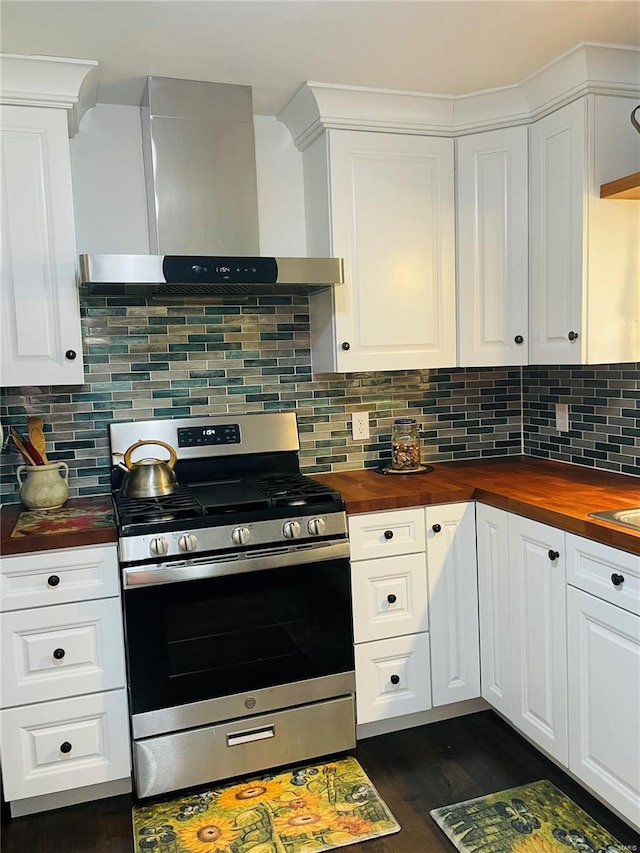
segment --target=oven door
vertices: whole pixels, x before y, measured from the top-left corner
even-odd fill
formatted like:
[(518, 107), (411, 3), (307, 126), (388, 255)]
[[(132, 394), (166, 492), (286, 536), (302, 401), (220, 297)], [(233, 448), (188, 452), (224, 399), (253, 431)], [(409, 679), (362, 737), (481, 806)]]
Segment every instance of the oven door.
[[(322, 558), (306, 551), (296, 562), (278, 566), (269, 561), (240, 560), (223, 568), (198, 561), (199, 579), (189, 581), (125, 587), (124, 600), (129, 687), (134, 738), (142, 738), (354, 693), (355, 682), (349, 556)], [(340, 550), (325, 548), (326, 556)]]

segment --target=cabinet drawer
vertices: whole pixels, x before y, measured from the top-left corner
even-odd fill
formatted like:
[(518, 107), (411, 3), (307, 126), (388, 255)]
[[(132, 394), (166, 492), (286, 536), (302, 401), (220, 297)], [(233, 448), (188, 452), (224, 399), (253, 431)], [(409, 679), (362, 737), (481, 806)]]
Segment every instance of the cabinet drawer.
[(428, 630), (426, 558), (424, 554), (411, 554), (397, 557), (367, 561), (353, 562), (351, 568), (353, 597), (354, 637), (356, 643), (398, 636)]
[(39, 606), (115, 596), (119, 595), (119, 575), (116, 545), (99, 545), (82, 548), (65, 549), (4, 557), (0, 562), (0, 601), (2, 612)]
[(122, 687), (125, 683), (122, 620), (119, 599), (107, 599), (93, 602), (85, 602), (7, 613), (2, 618), (1, 680), (3, 706), (7, 707)]
[(6, 710), (0, 713), (0, 740), (4, 794), (7, 802), (125, 778), (130, 775), (129, 731), (126, 690), (115, 691)]
[(400, 555), (425, 551), (424, 509), (410, 509), (351, 516), (349, 520), (349, 530), (351, 553), (351, 559), (357, 560)]
[(566, 537), (567, 557), (567, 580), (569, 584), (634, 613), (640, 614), (640, 557), (600, 543), (567, 533)]
[(431, 698), (429, 656), (429, 636), (426, 632), (413, 635), (361, 644), (355, 647), (356, 673), (356, 696), (357, 722), (361, 724), (431, 709)]

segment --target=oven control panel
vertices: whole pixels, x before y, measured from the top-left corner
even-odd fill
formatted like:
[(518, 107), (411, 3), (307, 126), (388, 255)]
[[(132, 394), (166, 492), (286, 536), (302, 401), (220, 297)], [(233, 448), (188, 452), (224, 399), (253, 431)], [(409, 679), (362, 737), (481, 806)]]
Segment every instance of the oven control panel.
[(240, 426), (236, 423), (229, 423), (231, 424), (211, 425), (177, 428), (178, 447), (190, 447), (241, 444)]

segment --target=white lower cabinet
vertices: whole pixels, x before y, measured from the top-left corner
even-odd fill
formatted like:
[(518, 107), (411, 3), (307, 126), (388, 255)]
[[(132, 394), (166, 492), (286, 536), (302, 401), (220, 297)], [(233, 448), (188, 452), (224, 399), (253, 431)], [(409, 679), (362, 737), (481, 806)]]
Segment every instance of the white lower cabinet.
[(432, 702), (434, 707), (480, 697), (480, 681), (475, 513), (474, 504), (470, 502), (427, 507), (425, 511), (427, 534), (427, 563), (430, 637), (431, 641), (431, 672)]
[(477, 509), (479, 594), (482, 696), (534, 742), (563, 764), (567, 765), (567, 704), (565, 547), (564, 531), (479, 503)]
[(357, 721), (362, 724), (429, 710), (432, 706), (448, 704), (480, 696), (474, 503), (459, 503), (418, 509), (396, 510), (352, 516), (349, 520), (352, 559)]
[(640, 587), (640, 557), (489, 506), (477, 504), (477, 532), (482, 696), (498, 711), (636, 828), (640, 829)]
[(568, 597), (567, 602), (569, 681), (569, 769), (590, 788), (640, 829), (640, 557), (568, 534)]
[(4, 557), (0, 563), (1, 648), (2, 670), (1, 676), (0, 749), (4, 798), (11, 802), (127, 779), (130, 775), (130, 749), (122, 621), (115, 545), (98, 545)]

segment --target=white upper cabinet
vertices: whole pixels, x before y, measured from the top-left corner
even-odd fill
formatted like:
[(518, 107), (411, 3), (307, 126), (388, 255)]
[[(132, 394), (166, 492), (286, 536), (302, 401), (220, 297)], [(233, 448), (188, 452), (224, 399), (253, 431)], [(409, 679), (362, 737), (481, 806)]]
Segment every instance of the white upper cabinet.
[(310, 298), (313, 371), (347, 372), (427, 368), (455, 365), (454, 200), (453, 140), (391, 133), (327, 130), (305, 150), (305, 200), (307, 215), (307, 245), (309, 254), (331, 254), (345, 259), (345, 283)]
[(640, 360), (640, 206), (633, 201), (600, 199), (600, 184), (640, 170), (640, 147), (638, 135), (628, 120), (635, 101), (630, 98), (587, 95), (533, 123), (530, 128), (530, 296), (531, 330), (530, 363), (539, 364), (617, 363)]
[(80, 316), (76, 272), (76, 256), (67, 110), (77, 101), (78, 91), (85, 75), (96, 63), (67, 60), (49, 60), (31, 57), (2, 57), (1, 166), (2, 266), (1, 270), (2, 318), (1, 381), (4, 386), (80, 384), (84, 381)]
[(457, 201), (458, 365), (463, 367), (517, 365), (528, 364), (528, 182), (527, 127), (520, 126), (460, 137), (456, 142), (457, 168)]

